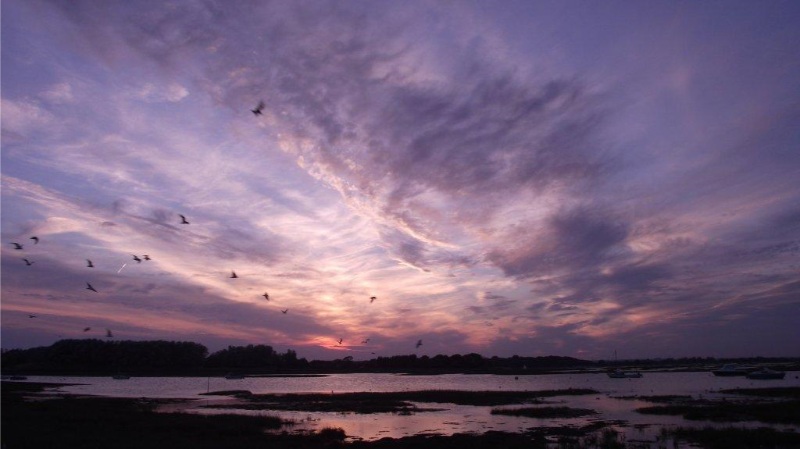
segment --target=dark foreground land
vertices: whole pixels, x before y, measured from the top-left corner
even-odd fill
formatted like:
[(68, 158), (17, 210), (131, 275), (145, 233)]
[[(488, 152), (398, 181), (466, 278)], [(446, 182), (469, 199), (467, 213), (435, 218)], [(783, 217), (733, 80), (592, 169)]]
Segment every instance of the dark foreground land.
[[(351, 449), (374, 448), (384, 449), (407, 448), (431, 449), (468, 448), (472, 449), (491, 448), (525, 449), (552, 448), (634, 448), (647, 447), (620, 440), (616, 431), (601, 422), (585, 427), (536, 428), (522, 433), (488, 432), (483, 434), (423, 435), (400, 438), (386, 438), (371, 442), (349, 440), (341, 429), (324, 429), (314, 432), (292, 430), (292, 424), (275, 417), (228, 415), (205, 416), (194, 414), (156, 412), (159, 407), (175, 400), (130, 399), (78, 396), (53, 393), (41, 394), (45, 389), (56, 385), (28, 383), (2, 382), (2, 426), (0, 436), (3, 449), (72, 447), (79, 448), (146, 448), (151, 449), (262, 448), (344, 448)], [(800, 448), (800, 434), (794, 431), (781, 432), (766, 428), (746, 430), (739, 428), (718, 428), (714, 429), (676, 429), (669, 435), (670, 439), (693, 443), (697, 447), (734, 449), (743, 448)], [(490, 401), (496, 404), (513, 403), (540, 403), (533, 397), (514, 400), (507, 397), (484, 399), (465, 397), (466, 402)], [(566, 417), (577, 411), (589, 414), (591, 410), (544, 408), (550, 413), (564, 413)], [(248, 402), (274, 402), (276, 398), (250, 395)], [(371, 398), (371, 400), (403, 401), (413, 399), (408, 397)], [(452, 395), (457, 392), (427, 392), (432, 395)], [(773, 393), (796, 395), (796, 390)], [(414, 401), (427, 402), (424, 397), (413, 397)], [(343, 397), (348, 403), (360, 397)], [(299, 403), (294, 396), (287, 403)], [(430, 397), (432, 403), (442, 398)], [(415, 392), (424, 396), (426, 392)]]

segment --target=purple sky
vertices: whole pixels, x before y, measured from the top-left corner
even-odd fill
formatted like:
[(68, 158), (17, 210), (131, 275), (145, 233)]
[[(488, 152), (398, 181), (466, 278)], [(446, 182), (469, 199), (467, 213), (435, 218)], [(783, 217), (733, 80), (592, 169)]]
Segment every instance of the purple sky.
[[(106, 327), (119, 339), (191, 340), (217, 350), (231, 344), (267, 344), (318, 359), (403, 354), (563, 355), (596, 359), (697, 356), (799, 356), (800, 337), (800, 3), (795, 1), (533, 2), (54, 1), (6, 0), (2, 1), (2, 348), (48, 345), (61, 338), (104, 338)], [(266, 104), (260, 117), (251, 113), (261, 99)]]

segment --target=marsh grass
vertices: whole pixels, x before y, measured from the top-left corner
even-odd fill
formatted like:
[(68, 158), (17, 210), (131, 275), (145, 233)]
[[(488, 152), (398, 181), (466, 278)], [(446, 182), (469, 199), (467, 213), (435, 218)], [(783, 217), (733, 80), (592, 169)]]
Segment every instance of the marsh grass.
[(679, 415), (688, 420), (706, 420), (720, 422), (731, 422), (758, 421), (766, 423), (787, 424), (800, 424), (800, 400), (785, 401), (762, 403), (747, 403), (718, 401), (701, 405), (683, 404), (676, 404), (661, 406), (645, 407), (636, 409), (637, 413), (657, 415)]
[[(365, 392), (343, 393), (265, 394), (253, 394), (249, 391), (237, 390), (215, 392), (207, 394), (232, 396), (253, 403), (269, 404), (283, 410), (318, 411), (318, 407), (327, 407), (336, 408), (338, 404), (345, 408), (354, 405), (364, 404), (363, 410), (368, 413), (374, 404), (389, 404), (398, 409), (409, 408), (411, 402), (422, 403), (450, 403), (459, 405), (488, 406), (519, 404), (534, 404), (542, 402), (542, 398), (558, 396), (599, 394), (595, 389), (563, 389), (561, 390), (526, 391), (470, 391), (448, 390), (430, 390), (399, 392)], [(388, 411), (376, 406), (375, 412)], [(313, 409), (306, 408), (305, 403)]]
[(574, 418), (588, 416), (597, 414), (597, 412), (590, 409), (563, 407), (529, 407), (527, 408), (503, 409), (492, 409), (490, 414), (497, 415), (521, 416), (546, 419), (549, 418)]
[(720, 390), (721, 393), (730, 394), (735, 394), (749, 396), (777, 398), (791, 398), (800, 399), (800, 387), (769, 387), (765, 388), (746, 388), (726, 389)]
[(664, 432), (678, 440), (684, 440), (708, 449), (739, 449), (762, 448), (800, 448), (800, 436), (797, 432), (781, 431), (770, 428), (745, 429), (732, 427), (726, 428), (714, 428), (708, 427), (700, 429), (680, 427), (671, 431)]
[(176, 413), (156, 413), (155, 409), (162, 401), (119, 398), (65, 396), (35, 401), (27, 400), (25, 396), (32, 391), (29, 387), (25, 389), (7, 388), (4, 382), (2, 393), (2, 443), (5, 448), (47, 448), (64, 447), (87, 448), (163, 448), (192, 447), (198, 449), (221, 447), (263, 447), (265, 431), (279, 429), (285, 423), (280, 418), (231, 415), (207, 416)]
[(639, 400), (656, 403), (665, 403), (686, 402), (694, 400), (691, 395), (642, 395), (640, 396), (623, 396), (615, 397), (616, 399), (627, 400)]
[(541, 432), (511, 433), (490, 431), (483, 434), (421, 435), (399, 438), (386, 438), (376, 441), (346, 441), (345, 431), (337, 428), (325, 428), (316, 432), (298, 432), (290, 433), (283, 429), (284, 422), (277, 418), (231, 415), (201, 415), (177, 413), (156, 413), (154, 402), (128, 398), (66, 397), (40, 401), (26, 401), (26, 396), (37, 390), (30, 387), (26, 390), (6, 388), (4, 383), (2, 394), (2, 446), (15, 449), (48, 448), (63, 447), (89, 449), (176, 449), (181, 448), (204, 449), (220, 448), (247, 449), (309, 449), (314, 448), (349, 449), (461, 449), (466, 448), (547, 449), (547, 441)]

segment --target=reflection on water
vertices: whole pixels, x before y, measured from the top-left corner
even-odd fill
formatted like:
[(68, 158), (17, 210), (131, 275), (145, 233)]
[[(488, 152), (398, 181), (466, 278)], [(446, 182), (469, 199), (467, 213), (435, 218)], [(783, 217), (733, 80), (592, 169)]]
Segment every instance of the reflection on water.
[[(517, 432), (537, 427), (583, 426), (599, 420), (618, 423), (617, 429), (626, 433), (628, 438), (652, 440), (661, 427), (675, 425), (698, 427), (714, 424), (708, 422), (686, 421), (679, 417), (636, 414), (635, 409), (653, 404), (642, 400), (618, 399), (624, 396), (689, 395), (695, 398), (721, 398), (721, 389), (784, 386), (800, 386), (799, 373), (789, 372), (784, 380), (772, 381), (749, 380), (743, 377), (716, 377), (706, 372), (690, 373), (646, 373), (642, 379), (612, 379), (603, 374), (569, 374), (521, 376), (463, 375), (412, 376), (389, 374), (341, 374), (322, 377), (271, 377), (230, 380), (222, 378), (136, 377), (126, 380), (91, 377), (57, 377), (31, 376), (27, 381), (81, 384), (61, 388), (67, 393), (123, 397), (188, 398), (196, 400), (180, 406), (185, 411), (204, 414), (231, 413), (279, 416), (294, 421), (296, 429), (342, 428), (348, 436), (370, 440), (386, 437), (399, 437), (427, 433), (446, 434), (495, 430)], [(569, 388), (590, 388), (598, 390), (600, 394), (546, 398), (553, 405), (593, 409), (598, 415), (580, 418), (541, 419), (490, 414), (492, 407), (445, 404), (416, 403), (417, 407), (438, 409), (408, 415), (389, 413), (363, 414), (352, 413), (275, 411), (248, 411), (237, 409), (229, 398), (200, 395), (208, 391), (248, 390), (254, 393), (365, 392), (390, 392), (423, 390), (520, 391), (557, 390)], [(202, 407), (211, 403), (222, 404), (229, 400), (233, 408), (211, 409)]]

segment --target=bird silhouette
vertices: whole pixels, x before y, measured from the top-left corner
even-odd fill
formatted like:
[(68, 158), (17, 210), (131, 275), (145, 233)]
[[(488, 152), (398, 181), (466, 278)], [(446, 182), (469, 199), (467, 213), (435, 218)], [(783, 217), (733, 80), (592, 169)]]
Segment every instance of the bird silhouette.
[(251, 110), (251, 111), (255, 116), (262, 115), (262, 112), (265, 107), (265, 104), (263, 100), (261, 102), (260, 100), (256, 108)]
[(106, 329), (106, 337), (109, 338), (113, 338), (113, 334), (111, 330), (110, 329)]
[(338, 345), (341, 345), (343, 340), (341, 337), (338, 341)]
[(91, 268), (95, 267), (94, 266), (91, 260), (87, 259), (86, 258), (87, 262), (87, 267)]
[(284, 314), (287, 314), (288, 310), (289, 309), (284, 309), (286, 310), (282, 310), (280, 311)]
[(378, 298), (375, 296), (371, 296), (370, 299), (370, 303), (372, 303)]
[(265, 298), (268, 302), (270, 298), (268, 293), (266, 292), (261, 296), (265, 297)]
[(147, 254), (143, 255), (143, 260), (149, 261), (152, 259), (148, 256), (150, 255), (145, 255)]
[(421, 338), (416, 344), (416, 348), (418, 349), (423, 344)]
[(189, 220), (188, 222), (185, 216), (181, 214), (178, 215), (181, 217), (181, 224), (190, 224)]
[(235, 272), (236, 271), (232, 271), (231, 276), (230, 274), (230, 278), (238, 278), (238, 277)]
[(133, 261), (134, 259), (137, 263), (141, 263), (142, 260), (136, 255), (133, 255)]
[(91, 330), (91, 327), (85, 327), (83, 330), (83, 332), (86, 332)]
[(27, 266), (31, 266), (34, 262), (29, 261), (27, 258), (23, 258), (22, 260), (24, 261)]
[(38, 244), (39, 242), (39, 238), (37, 236), (33, 236), (28, 239), (34, 240), (34, 244)]
[(14, 249), (17, 250), (21, 250), (23, 249), (23, 245), (20, 244), (15, 242), (11, 242), (12, 245), (14, 245)]
[(360, 343), (364, 344), (368, 344), (370, 340), (370, 338), (368, 338), (364, 340)]
[(87, 286), (86, 289), (96, 292), (98, 292), (91, 284), (87, 282)]
[(28, 317), (31, 318), (35, 318), (38, 316), (31, 314), (29, 314)]

